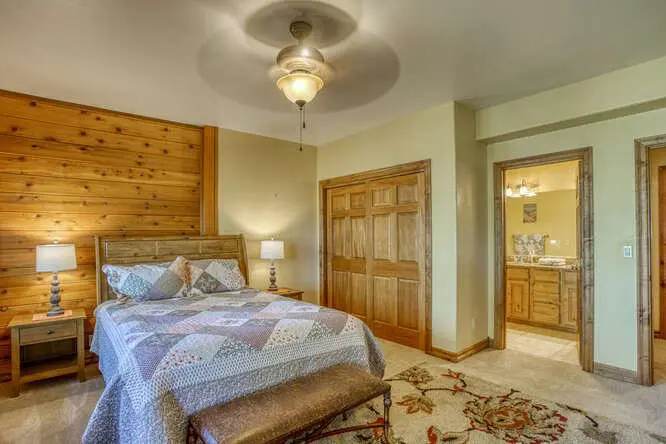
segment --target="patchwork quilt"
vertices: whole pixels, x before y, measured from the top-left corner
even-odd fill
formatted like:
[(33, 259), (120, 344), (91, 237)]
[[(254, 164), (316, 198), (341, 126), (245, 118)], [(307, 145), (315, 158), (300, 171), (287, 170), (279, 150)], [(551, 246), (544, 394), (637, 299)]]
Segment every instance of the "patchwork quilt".
[(140, 443), (185, 442), (188, 416), (204, 408), (225, 402), (340, 363), (352, 364), (378, 376), (383, 376), (384, 360), (375, 338), (363, 322), (343, 312), (254, 290), (244, 290), (239, 292), (210, 294), (154, 301), (135, 302), (119, 305), (112, 300), (100, 305), (96, 311), (97, 320), (91, 349), (99, 355), (99, 365), (107, 385), (91, 416), (83, 438), (84, 443)]

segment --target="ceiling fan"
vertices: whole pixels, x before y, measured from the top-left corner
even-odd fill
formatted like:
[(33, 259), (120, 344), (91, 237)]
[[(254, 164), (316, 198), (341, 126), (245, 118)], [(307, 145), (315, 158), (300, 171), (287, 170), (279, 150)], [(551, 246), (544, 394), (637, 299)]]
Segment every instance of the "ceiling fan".
[[(197, 56), (199, 73), (206, 83), (219, 94), (240, 104), (265, 112), (283, 113), (288, 110), (286, 97), (301, 110), (306, 106), (313, 115), (338, 112), (359, 107), (378, 99), (391, 89), (399, 77), (400, 64), (393, 48), (370, 30), (360, 27), (361, 10), (350, 5), (356, 5), (357, 1), (327, 0), (259, 0), (250, 3), (243, 0), (236, 10), (230, 10), (223, 16), (227, 20), (202, 47)], [(263, 4), (255, 9), (257, 3)]]
[(330, 77), (333, 72), (332, 67), (326, 63), (324, 57), (320, 51), (313, 46), (309, 46), (303, 42), (312, 32), (312, 24), (302, 20), (296, 20), (291, 23), (289, 27), (290, 34), (297, 40), (297, 44), (287, 46), (278, 53), (275, 66), (271, 69), (272, 77), (277, 77), (276, 83), (278, 87), (290, 101), (294, 103), (301, 109), (314, 98), (324, 86), (326, 77)]
[(333, 72), (332, 68), (325, 63), (324, 57), (320, 51), (313, 46), (309, 46), (303, 42), (312, 32), (312, 25), (304, 20), (295, 20), (289, 26), (290, 33), (299, 43), (288, 46), (281, 50), (277, 56), (276, 65), (271, 69), (273, 76), (278, 75), (276, 82), (277, 86), (289, 100), (298, 106), (300, 120), (299, 129), (299, 150), (302, 151), (303, 130), (306, 128), (304, 112), (304, 106), (315, 98), (318, 93), (325, 85), (324, 76)]

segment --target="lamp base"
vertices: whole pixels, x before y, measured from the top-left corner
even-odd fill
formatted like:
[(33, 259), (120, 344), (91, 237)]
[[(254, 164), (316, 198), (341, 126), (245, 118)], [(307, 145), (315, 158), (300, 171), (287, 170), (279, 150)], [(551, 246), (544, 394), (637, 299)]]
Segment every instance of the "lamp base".
[(58, 276), (57, 272), (53, 272), (53, 279), (51, 283), (51, 292), (50, 299), (51, 307), (47, 313), (47, 317), (64, 315), (64, 309), (59, 306), (60, 299), (60, 290)]
[(269, 281), (270, 285), (269, 285), (268, 289), (273, 291), (278, 289), (277, 285), (276, 284), (276, 276), (275, 265), (274, 261), (272, 261), (270, 267), (269, 277)]
[(58, 305), (59, 306), (53, 306), (48, 310), (47, 315), (48, 317), (59, 316), (64, 314), (64, 309)]

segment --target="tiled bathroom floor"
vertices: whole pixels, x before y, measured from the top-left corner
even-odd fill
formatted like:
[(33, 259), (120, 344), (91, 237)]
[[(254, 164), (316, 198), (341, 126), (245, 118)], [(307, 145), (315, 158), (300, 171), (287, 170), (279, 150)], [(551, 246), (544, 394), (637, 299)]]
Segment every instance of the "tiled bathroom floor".
[(506, 340), (507, 348), (526, 354), (578, 365), (577, 334), (530, 326), (508, 322), (507, 326)]

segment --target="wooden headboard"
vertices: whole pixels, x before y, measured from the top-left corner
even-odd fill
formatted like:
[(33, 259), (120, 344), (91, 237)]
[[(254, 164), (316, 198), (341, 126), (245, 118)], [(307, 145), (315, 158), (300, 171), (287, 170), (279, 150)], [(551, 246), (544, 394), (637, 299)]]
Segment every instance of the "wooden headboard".
[(163, 236), (130, 238), (124, 237), (95, 237), (97, 293), (97, 304), (101, 303), (107, 300), (116, 298), (113, 292), (108, 286), (105, 277), (101, 270), (103, 264), (131, 265), (143, 263), (170, 262), (178, 256), (183, 256), (189, 260), (218, 258), (237, 259), (242, 273), (248, 283), (248, 268), (245, 241), (243, 235), (197, 236)]

